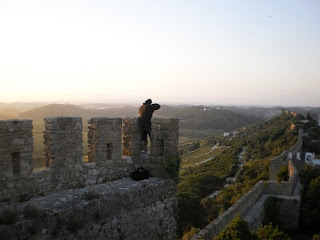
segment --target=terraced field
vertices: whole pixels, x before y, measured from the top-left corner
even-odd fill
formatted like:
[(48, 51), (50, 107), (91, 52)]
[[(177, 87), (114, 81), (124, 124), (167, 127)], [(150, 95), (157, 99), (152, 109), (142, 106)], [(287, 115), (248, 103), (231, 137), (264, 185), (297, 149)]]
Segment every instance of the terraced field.
[(222, 149), (221, 147), (217, 146), (203, 146), (196, 150), (186, 154), (182, 156), (181, 169), (182, 170), (189, 168), (208, 161), (214, 158), (221, 153)]

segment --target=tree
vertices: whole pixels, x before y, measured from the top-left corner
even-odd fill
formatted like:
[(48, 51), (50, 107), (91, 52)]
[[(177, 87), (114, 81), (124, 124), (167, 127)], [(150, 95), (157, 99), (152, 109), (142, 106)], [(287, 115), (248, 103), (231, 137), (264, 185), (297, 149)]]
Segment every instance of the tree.
[(307, 194), (308, 197), (313, 205), (317, 205), (318, 204), (320, 208), (320, 203), (318, 203), (320, 199), (320, 176), (316, 177), (318, 178), (313, 179), (310, 183), (309, 188)]
[(300, 179), (304, 186), (304, 189), (307, 190), (311, 181), (319, 176), (320, 176), (320, 169), (318, 168), (313, 167), (309, 165), (304, 165), (301, 172), (299, 174)]
[(192, 227), (190, 231), (186, 232), (183, 236), (181, 240), (189, 240), (195, 235), (200, 232), (200, 229), (198, 228), (194, 228)]
[(221, 206), (217, 204), (215, 204), (214, 200), (211, 198), (205, 198), (200, 201), (202, 202), (200, 202), (203, 209), (206, 213), (207, 218), (207, 222), (210, 222), (217, 218), (219, 216), (219, 212), (221, 208)]
[(288, 181), (289, 177), (288, 167), (284, 165), (282, 165), (277, 173), (277, 180), (280, 184), (281, 181)]
[(183, 233), (188, 231), (191, 229), (191, 225), (197, 228), (202, 227), (204, 222), (205, 217), (204, 212), (200, 204), (200, 199), (196, 194), (188, 192), (179, 193), (179, 194), (177, 198), (178, 202), (177, 218), (178, 222), (178, 228), (179, 234), (181, 237)]
[(247, 222), (242, 219), (238, 214), (235, 219), (216, 237), (215, 236), (214, 240), (257, 240), (257, 238), (255, 234), (249, 230)]
[(265, 225), (258, 229), (257, 234), (258, 240), (289, 240), (291, 239), (288, 235), (283, 232), (279, 230), (278, 226), (275, 227), (274, 228), (270, 222), (268, 225)]
[(268, 224), (263, 226), (258, 229), (257, 233), (250, 231), (247, 222), (245, 221), (238, 215), (221, 233), (216, 237), (215, 236), (214, 240), (290, 240), (291, 238), (285, 233), (279, 230), (278, 226), (274, 227), (273, 227), (271, 223)]
[(320, 240), (320, 234), (317, 234), (313, 235), (313, 236), (312, 240)]

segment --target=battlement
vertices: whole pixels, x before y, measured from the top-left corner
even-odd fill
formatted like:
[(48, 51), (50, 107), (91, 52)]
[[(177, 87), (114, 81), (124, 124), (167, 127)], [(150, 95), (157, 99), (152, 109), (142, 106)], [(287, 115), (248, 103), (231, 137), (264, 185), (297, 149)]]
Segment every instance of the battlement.
[(32, 120), (12, 120), (0, 121), (0, 181), (1, 185), (0, 194), (0, 202), (10, 202), (27, 200), (34, 196), (39, 196), (58, 191), (98, 184), (127, 177), (137, 168), (141, 166), (149, 170), (152, 176), (163, 178), (168, 178), (165, 168), (165, 159), (178, 153), (179, 120), (171, 118), (153, 119), (152, 124), (152, 132), (150, 144), (150, 154), (140, 154), (140, 148), (141, 130), (137, 118), (91, 118), (88, 122), (88, 162), (83, 162), (83, 153), (82, 136), (83, 128), (82, 119), (78, 117), (56, 117), (45, 119), (44, 140), (44, 163), (45, 169), (38, 171), (33, 171), (32, 155), (33, 149)]

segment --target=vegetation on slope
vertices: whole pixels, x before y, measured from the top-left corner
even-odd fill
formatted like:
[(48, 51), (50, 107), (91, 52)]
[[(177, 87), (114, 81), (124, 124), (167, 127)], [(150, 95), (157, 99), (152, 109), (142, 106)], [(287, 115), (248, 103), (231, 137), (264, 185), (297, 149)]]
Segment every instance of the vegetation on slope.
[(162, 116), (169, 117), (173, 117), (181, 119), (180, 126), (181, 128), (192, 129), (206, 129), (227, 130), (225, 131), (233, 130), (246, 125), (251, 124), (261, 119), (261, 118), (253, 116), (249, 116), (238, 113), (233, 112), (222, 108), (216, 108), (200, 106), (196, 106), (180, 108), (175, 108), (164, 106), (162, 112), (158, 112)]
[(216, 240), (235, 240), (233, 239), (242, 240), (290, 240), (291, 238), (285, 233), (281, 231), (276, 227), (272, 226), (272, 224), (265, 225), (261, 227), (257, 230), (257, 232), (250, 231), (247, 222), (238, 216), (237, 216), (218, 236), (213, 239)]
[[(187, 232), (193, 228), (203, 228), (232, 205), (245, 193), (251, 189), (259, 180), (268, 179), (269, 161), (271, 158), (280, 154), (285, 150), (291, 147), (297, 140), (298, 130), (290, 128), (292, 122), (296, 122), (297, 118), (289, 114), (284, 113), (279, 116), (275, 117), (268, 121), (257, 123), (252, 126), (242, 130), (239, 134), (232, 138), (224, 138), (220, 140), (220, 145), (228, 147), (212, 160), (185, 171), (181, 172), (181, 181), (178, 188), (178, 229), (180, 236)], [(236, 176), (236, 183), (225, 188), (214, 198), (208, 198), (207, 196), (223, 187), (226, 178)], [(238, 155), (245, 149), (243, 156), (245, 164), (240, 166), (241, 160)]]
[[(313, 239), (320, 239), (319, 229), (320, 213), (320, 168), (305, 164), (300, 172), (300, 179), (303, 186), (301, 206), (300, 212), (299, 231), (310, 237), (313, 235)], [(310, 151), (311, 148), (315, 152), (320, 150), (315, 143), (320, 139), (320, 128), (312, 118), (310, 114), (308, 114), (307, 118), (310, 122), (300, 122), (295, 120), (304, 120), (300, 115), (296, 116), (293, 122), (298, 126), (303, 128), (308, 135), (304, 137), (304, 151)], [(281, 233), (276, 229), (273, 232), (271, 224), (261, 227), (257, 233), (258, 239), (288, 239), (288, 236)], [(216, 239), (230, 239), (223, 237), (241, 233), (241, 228), (236, 231), (228, 226), (227, 229)], [(266, 223), (272, 221), (272, 216), (275, 212), (274, 209), (276, 205), (275, 202), (271, 202), (267, 212), (270, 216), (265, 219)], [(284, 180), (283, 178), (287, 179), (288, 170), (283, 168), (283, 171), (279, 171), (278, 174), (279, 180)], [(275, 134), (279, 134), (276, 131)], [(292, 236), (294, 236), (293, 232)]]
[(303, 150), (306, 152), (311, 152), (316, 154), (320, 154), (320, 127), (318, 126), (316, 121), (308, 114), (307, 117), (309, 121), (301, 126), (307, 134), (307, 136), (304, 136), (303, 141)]

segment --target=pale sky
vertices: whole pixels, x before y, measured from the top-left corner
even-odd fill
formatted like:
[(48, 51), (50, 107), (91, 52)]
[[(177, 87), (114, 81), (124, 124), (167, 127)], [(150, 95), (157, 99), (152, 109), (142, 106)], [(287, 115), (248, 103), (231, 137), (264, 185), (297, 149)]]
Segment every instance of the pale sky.
[(116, 0), (110, 1), (82, 0), (38, 0), (0, 0), (0, 102), (24, 101), (71, 102), (142, 102), (148, 98), (160, 103), (168, 103), (262, 105), (320, 105), (320, 0), (314, 0), (150, 0)]

